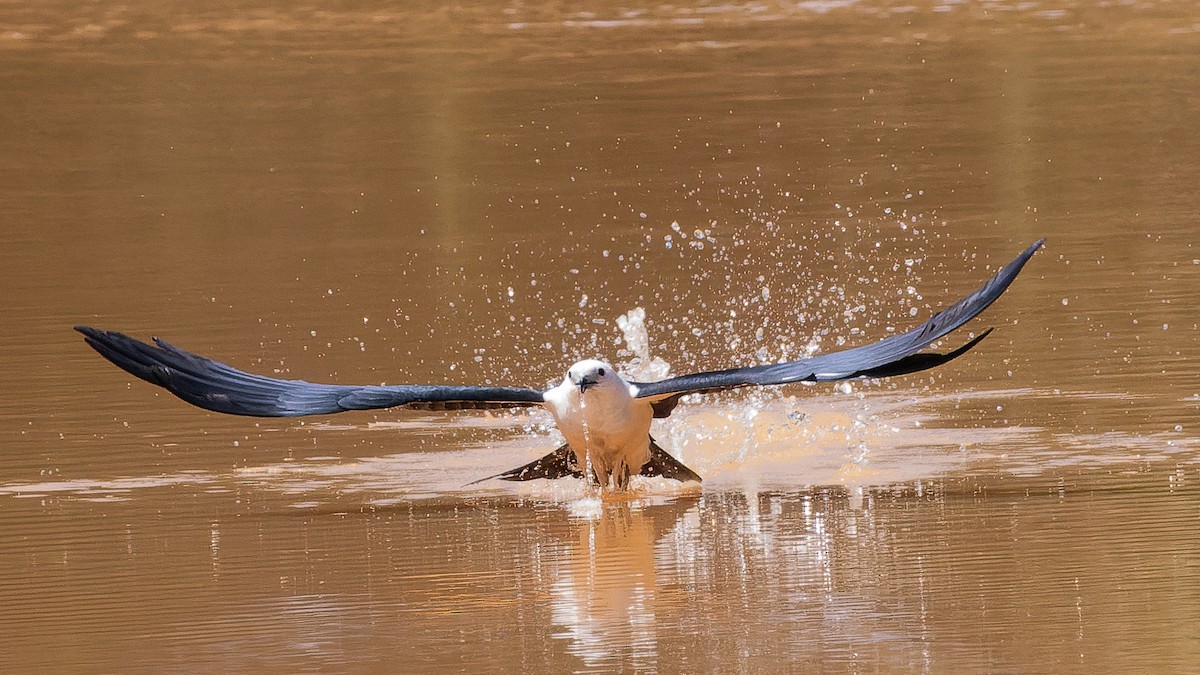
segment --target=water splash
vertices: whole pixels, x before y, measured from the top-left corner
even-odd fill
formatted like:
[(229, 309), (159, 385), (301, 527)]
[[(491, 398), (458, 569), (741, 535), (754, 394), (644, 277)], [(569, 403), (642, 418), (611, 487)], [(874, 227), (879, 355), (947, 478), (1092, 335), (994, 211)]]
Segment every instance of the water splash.
[(596, 499), (601, 486), (596, 485), (592, 479), (594, 469), (591, 454), (590, 431), (586, 413), (587, 402), (581, 394), (580, 398), (580, 415), (585, 447), (584, 450), (584, 465), (583, 480), (585, 487), (586, 499)]
[(641, 307), (636, 307), (617, 317), (617, 324), (622, 333), (625, 346), (620, 351), (620, 355), (630, 357), (623, 363), (623, 370), (629, 378), (644, 381), (654, 381), (664, 379), (670, 375), (670, 364), (662, 358), (651, 355), (649, 334), (646, 325), (646, 310)]

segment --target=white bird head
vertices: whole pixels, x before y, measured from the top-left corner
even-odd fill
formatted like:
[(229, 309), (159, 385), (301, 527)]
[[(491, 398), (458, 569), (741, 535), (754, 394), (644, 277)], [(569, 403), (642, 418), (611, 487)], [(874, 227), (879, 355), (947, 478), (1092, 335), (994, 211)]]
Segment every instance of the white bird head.
[(607, 389), (614, 386), (624, 386), (623, 382), (615, 370), (610, 364), (594, 359), (588, 359), (576, 363), (569, 368), (566, 379), (571, 385), (578, 387), (581, 394), (593, 387), (598, 387), (602, 389)]

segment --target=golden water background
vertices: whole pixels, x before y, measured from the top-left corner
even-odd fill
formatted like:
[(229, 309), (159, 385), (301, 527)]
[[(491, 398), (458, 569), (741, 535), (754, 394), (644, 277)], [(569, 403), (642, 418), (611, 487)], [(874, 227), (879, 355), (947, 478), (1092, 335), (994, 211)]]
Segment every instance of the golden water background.
[[(1200, 5), (1193, 3), (968, 2), (630, 3), (256, 3), (250, 0), (186, 5), (45, 2), (0, 4), (0, 636), (0, 671), (662, 671), (1193, 672), (1200, 668), (1200, 392), (1196, 363), (1200, 290)], [(70, 327), (81, 322), (167, 340), (251, 371), (319, 381), (552, 384), (576, 358), (603, 356), (634, 370), (660, 358), (675, 374), (769, 361), (877, 340), (959, 297), (1039, 236), (1049, 240), (1004, 298), (969, 329), (998, 328), (974, 352), (935, 372), (886, 382), (722, 394), (685, 404), (653, 433), (706, 478), (703, 489), (647, 480), (631, 494), (595, 500), (576, 482), (463, 485), (545, 453), (558, 442), (545, 415), (377, 412), (298, 420), (259, 420), (204, 413), (118, 371), (89, 351)], [(647, 354), (629, 344), (644, 331)]]

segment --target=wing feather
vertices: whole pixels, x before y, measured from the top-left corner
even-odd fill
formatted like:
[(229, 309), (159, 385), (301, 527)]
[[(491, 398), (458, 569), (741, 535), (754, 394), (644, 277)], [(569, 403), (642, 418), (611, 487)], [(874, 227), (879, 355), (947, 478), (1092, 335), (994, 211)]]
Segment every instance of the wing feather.
[(542, 392), (528, 388), (426, 385), (335, 385), (272, 378), (244, 372), (222, 363), (182, 350), (156, 338), (154, 346), (113, 331), (78, 325), (75, 329), (85, 336), (85, 342), (118, 367), (139, 378), (162, 387), (181, 399), (199, 407), (222, 413), (266, 417), (287, 417), (395, 407), (426, 409), (453, 409), (536, 406), (543, 403)]
[(867, 377), (885, 377), (916, 372), (938, 366), (956, 358), (977, 345), (990, 331), (985, 332), (961, 347), (947, 354), (917, 353), (978, 315), (1003, 294), (1030, 258), (1044, 243), (1044, 239), (1035, 242), (976, 291), (936, 314), (919, 326), (907, 332), (886, 338), (875, 343), (790, 362), (691, 374), (651, 383), (632, 383), (639, 398), (650, 398), (657, 417), (667, 417), (680, 396), (752, 385), (774, 385), (805, 381), (815, 382)]

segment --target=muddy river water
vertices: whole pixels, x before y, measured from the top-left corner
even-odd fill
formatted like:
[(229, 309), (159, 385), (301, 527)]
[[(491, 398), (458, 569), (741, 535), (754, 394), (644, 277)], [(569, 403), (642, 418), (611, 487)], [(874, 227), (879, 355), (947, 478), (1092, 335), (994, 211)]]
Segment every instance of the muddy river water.
[[(1200, 5), (1190, 2), (919, 2), (435, 3), (78, 3), (58, 1), (0, 4), (0, 672), (223, 671), (1059, 672), (1200, 670), (1200, 191)], [(769, 362), (873, 341), (921, 322), (1043, 235), (1048, 242), (1001, 301), (941, 346), (951, 349), (991, 325), (997, 330), (968, 355), (932, 372), (884, 381), (729, 392), (686, 400), (653, 434), (705, 478), (703, 486), (640, 479), (628, 493), (597, 495), (575, 480), (465, 484), (533, 459), (561, 442), (546, 413), (377, 411), (298, 419), (251, 419), (203, 412), (117, 370), (85, 346), (70, 326), (84, 323), (168, 341), (257, 373), (327, 382), (555, 384), (574, 360), (601, 356), (636, 374), (657, 376)]]

